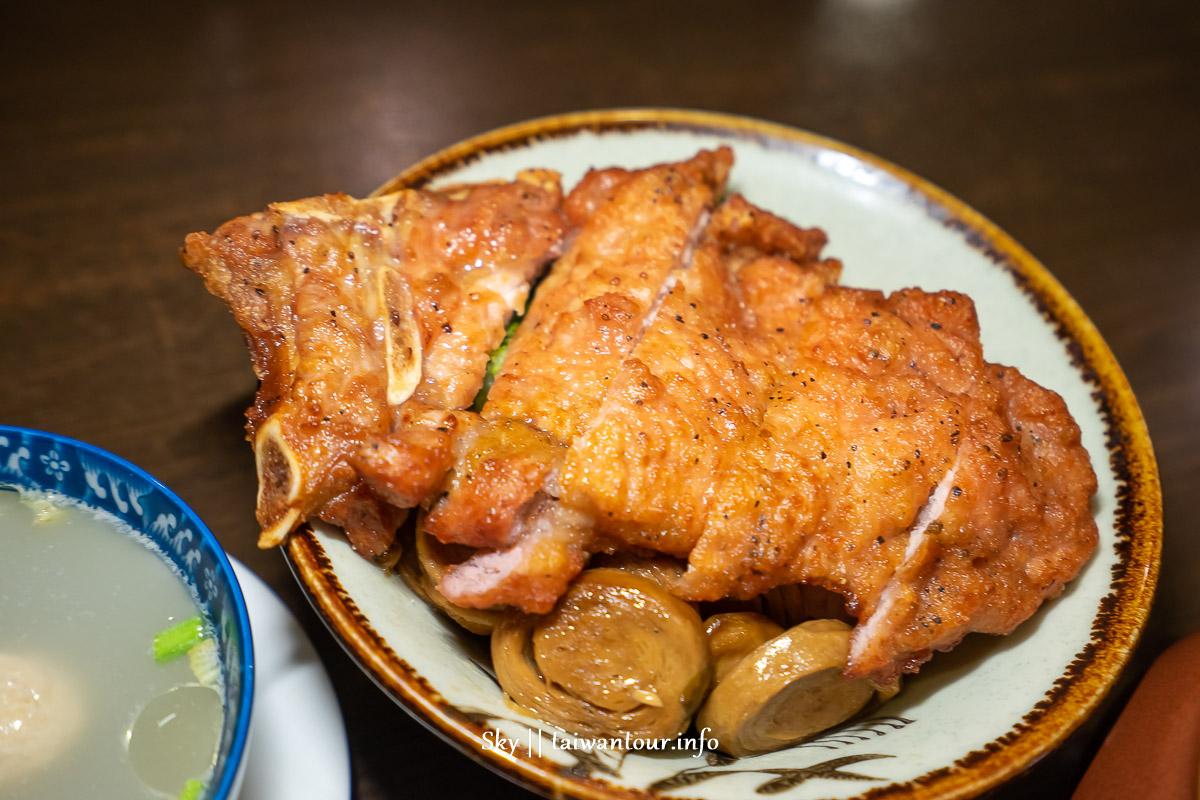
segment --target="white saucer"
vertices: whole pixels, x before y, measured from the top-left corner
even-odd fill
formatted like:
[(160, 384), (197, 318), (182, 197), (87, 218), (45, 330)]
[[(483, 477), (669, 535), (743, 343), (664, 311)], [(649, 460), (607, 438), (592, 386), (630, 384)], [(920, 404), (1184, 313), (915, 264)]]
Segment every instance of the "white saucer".
[(349, 752), (343, 719), (331, 682), (311, 642), (287, 608), (263, 580), (236, 559), (230, 559), (246, 600), (255, 644), (255, 689), (253, 717), (246, 770), (239, 800), (349, 800), (351, 793)]

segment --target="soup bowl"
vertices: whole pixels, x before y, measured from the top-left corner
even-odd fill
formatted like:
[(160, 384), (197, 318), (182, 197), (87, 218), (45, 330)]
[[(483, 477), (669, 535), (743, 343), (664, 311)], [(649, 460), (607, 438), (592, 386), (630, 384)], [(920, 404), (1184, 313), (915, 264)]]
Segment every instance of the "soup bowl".
[(152, 476), (126, 460), (87, 443), (51, 433), (0, 424), (0, 489), (18, 489), (50, 492), (116, 518), (153, 543), (188, 586), (204, 616), (211, 622), (222, 667), (224, 691), (223, 722), (214, 766), (203, 797), (218, 800), (237, 797), (245, 767), (254, 687), (254, 653), (246, 602), (229, 561), (216, 538), (196, 514), (177, 495)]

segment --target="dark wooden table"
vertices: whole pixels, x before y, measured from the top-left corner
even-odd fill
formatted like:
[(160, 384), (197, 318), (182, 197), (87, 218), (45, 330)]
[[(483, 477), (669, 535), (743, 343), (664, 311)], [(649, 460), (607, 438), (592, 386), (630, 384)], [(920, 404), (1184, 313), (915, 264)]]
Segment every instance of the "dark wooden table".
[[(0, 20), (0, 420), (79, 437), (128, 457), (172, 485), (207, 521), (229, 551), (265, 578), (299, 616), (332, 673), (347, 720), (357, 798), (523, 793), (444, 745), (384, 698), (323, 630), (278, 554), (255, 549), (254, 468), (240, 419), (255, 386), (239, 333), (225, 309), (179, 266), (177, 250), (186, 234), (282, 200), (339, 190), (362, 195), (420, 157), (477, 132), (538, 115), (611, 106), (669, 106), (711, 109), (770, 119), (827, 134), (889, 158), (951, 191), (1007, 229), (1050, 268), (1088, 311), (1126, 369), (1156, 442), (1167, 509), (1165, 559), (1158, 602), (1131, 677), (1168, 643), (1200, 628), (1200, 505), (1193, 504), (1200, 477), (1200, 10), (1195, 2), (926, 2), (919, 0), (849, 0), (845, 2), (420, 4), (335, 7), (340, 4), (160, 4), (124, 9), (109, 3), (38, 12), (33, 4), (5, 5)], [(1105, 711), (1061, 749), (996, 796), (1063, 796), (1073, 787), (1127, 689), (1121, 687)]]

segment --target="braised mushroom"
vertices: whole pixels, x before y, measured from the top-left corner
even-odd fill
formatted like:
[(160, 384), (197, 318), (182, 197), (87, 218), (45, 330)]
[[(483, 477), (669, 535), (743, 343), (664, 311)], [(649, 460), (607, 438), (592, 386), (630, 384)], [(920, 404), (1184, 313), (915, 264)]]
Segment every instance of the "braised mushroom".
[(712, 615), (705, 622), (705, 631), (713, 660), (714, 682), (720, 682), (739, 661), (764, 643), (783, 633), (784, 629), (770, 618), (754, 612), (733, 612)]
[(599, 553), (592, 557), (590, 566), (594, 568), (609, 568), (620, 569), (652, 580), (668, 591), (686, 571), (686, 563), (672, 557), (661, 555), (637, 555), (624, 550), (614, 554)]
[(699, 616), (689, 604), (673, 596), (649, 579), (615, 568), (588, 569), (577, 578), (550, 614), (540, 617), (513, 614), (505, 618), (492, 634), (492, 659), (498, 680), (512, 700), (543, 720), (579, 735), (669, 739), (684, 731), (708, 687), (712, 670), (709, 651)]
[(407, 548), (400, 565), (401, 575), (412, 589), (468, 631), (482, 635), (490, 635), (505, 613), (502, 609), (477, 609), (456, 606), (436, 588), (447, 566), (464, 561), (473, 551), (467, 547), (443, 544), (425, 532), (423, 524), (424, 516), (422, 511), (415, 526), (414, 547)]
[(848, 657), (851, 627), (840, 620), (813, 620), (794, 627), (760, 645), (734, 665), (712, 691), (695, 719), (697, 727), (719, 742), (721, 750), (737, 756), (773, 751), (808, 737), (850, 718), (867, 704), (877, 689), (869, 680), (845, 678), (842, 673)]

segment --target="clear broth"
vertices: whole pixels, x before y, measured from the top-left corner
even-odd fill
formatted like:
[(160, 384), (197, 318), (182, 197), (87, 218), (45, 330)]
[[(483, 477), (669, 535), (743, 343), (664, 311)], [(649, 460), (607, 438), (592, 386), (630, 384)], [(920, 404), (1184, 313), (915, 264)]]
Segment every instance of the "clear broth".
[[(133, 771), (127, 751), (130, 731), (144, 706), (177, 686), (197, 684), (186, 656), (161, 664), (155, 662), (151, 650), (154, 633), (199, 613), (197, 602), (182, 579), (145, 539), (114, 518), (59, 500), (49, 520), (35, 521), (35, 510), (17, 492), (0, 489), (0, 670), (16, 676), (22, 662), (34, 679), (60, 685), (62, 735), (46, 735), (44, 744), (56, 753), (9, 753), (6, 763), (4, 736), (15, 742), (13, 724), (20, 725), (13, 701), (0, 710), (0, 795), (11, 800), (57, 797), (159, 798), (177, 796), (183, 785), (166, 795), (148, 788)], [(27, 733), (46, 720), (27, 720)], [(7, 677), (0, 673), (0, 690)]]

